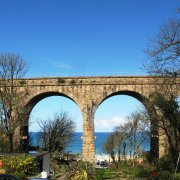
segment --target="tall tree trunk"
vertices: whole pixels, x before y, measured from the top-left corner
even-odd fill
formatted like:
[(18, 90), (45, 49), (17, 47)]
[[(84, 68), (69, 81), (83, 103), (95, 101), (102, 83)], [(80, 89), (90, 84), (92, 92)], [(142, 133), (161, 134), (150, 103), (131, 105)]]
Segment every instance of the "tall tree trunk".
[(11, 154), (13, 151), (13, 134), (9, 134), (9, 150)]
[(121, 151), (122, 150), (118, 149), (118, 162), (122, 161), (121, 160)]
[(110, 154), (111, 157), (113, 162), (115, 162), (115, 157), (114, 152)]

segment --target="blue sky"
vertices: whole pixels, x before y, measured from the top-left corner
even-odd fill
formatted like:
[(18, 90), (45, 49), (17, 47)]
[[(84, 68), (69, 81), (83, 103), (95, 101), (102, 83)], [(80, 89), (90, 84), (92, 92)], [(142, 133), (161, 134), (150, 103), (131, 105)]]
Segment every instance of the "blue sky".
[[(26, 77), (58, 76), (99, 75), (139, 75), (146, 74), (140, 68), (144, 59), (143, 49), (147, 46), (148, 40), (157, 34), (159, 25), (168, 19), (178, 16), (175, 9), (180, 6), (180, 0), (86, 0), (0, 0), (0, 52), (13, 52), (21, 54), (25, 60), (29, 63), (29, 70)], [(113, 119), (124, 118), (124, 112), (129, 112), (128, 108), (121, 111), (121, 114), (115, 114), (112, 110), (119, 102), (118, 109), (122, 109), (127, 104), (131, 110), (138, 104), (133, 98), (123, 100), (130, 97), (120, 97), (123, 98), (117, 101), (119, 97), (107, 101), (111, 116), (109, 122)], [(38, 117), (38, 113), (46, 114), (42, 107), (46, 107), (49, 102), (56, 102), (57, 98), (52, 97), (40, 102), (33, 110), (34, 118)], [(64, 107), (60, 107), (66, 111), (65, 106), (70, 107), (68, 99), (60, 98)], [(106, 120), (107, 116), (103, 118), (103, 113), (98, 109), (96, 117), (100, 120)], [(73, 112), (69, 112), (75, 116), (80, 116)], [(96, 130), (101, 131), (102, 127)]]

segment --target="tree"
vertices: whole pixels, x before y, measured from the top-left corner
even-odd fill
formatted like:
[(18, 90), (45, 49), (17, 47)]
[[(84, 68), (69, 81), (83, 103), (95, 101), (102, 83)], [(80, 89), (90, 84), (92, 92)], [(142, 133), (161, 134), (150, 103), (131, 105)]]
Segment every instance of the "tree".
[(14, 136), (16, 131), (19, 126), (23, 124), (24, 110), (23, 105), (25, 94), (19, 90), (19, 83), (18, 79), (23, 78), (27, 70), (27, 64), (20, 55), (12, 53), (3, 53), (1, 54), (0, 55), (0, 114), (1, 116), (3, 129), (9, 140), (9, 151), (12, 152), (14, 148), (13, 146)]
[(68, 114), (64, 112), (62, 112), (59, 114), (54, 116), (54, 118), (39, 122), (39, 123), (41, 130), (41, 135), (42, 145), (43, 149), (48, 151), (51, 152), (63, 152), (68, 144), (72, 139), (75, 129), (76, 126), (74, 121), (70, 118)]
[(115, 129), (113, 131), (115, 135), (115, 148), (118, 154), (118, 162), (120, 162), (122, 154), (123, 154), (123, 157), (126, 162), (126, 142), (125, 142), (127, 138), (127, 130), (125, 125), (120, 125), (113, 128)]
[(149, 74), (156, 75), (180, 75), (180, 19), (171, 19), (165, 23), (160, 27), (159, 34), (153, 39), (151, 39), (145, 51), (146, 56), (148, 61), (144, 64), (144, 66), (146, 70)]
[(126, 162), (126, 153), (127, 147), (129, 148), (130, 156), (130, 158), (133, 157), (133, 166), (135, 163), (135, 157), (141, 154), (141, 152), (143, 149), (142, 145), (149, 140), (150, 136), (150, 119), (145, 110), (141, 110), (133, 112), (132, 112), (130, 116), (128, 118), (128, 122), (124, 124), (114, 127), (114, 128), (113, 132), (109, 135), (103, 146), (104, 151), (111, 156), (111, 157), (114, 163), (116, 154), (118, 155), (118, 161), (120, 161), (122, 154)]
[(0, 152), (5, 152), (9, 149), (7, 149), (8, 142), (7, 144), (8, 140), (7, 142), (7, 137), (5, 133), (4, 134), (4, 129), (2, 119), (0, 119)]
[(103, 150), (108, 154), (109, 154), (113, 162), (115, 162), (115, 154), (116, 140), (115, 141), (116, 137), (115, 133), (110, 133), (110, 134), (103, 145)]
[[(148, 60), (144, 66), (146, 71), (151, 75), (156, 76), (154, 79), (154, 83), (160, 85), (160, 88), (150, 95), (150, 99), (152, 104), (153, 104), (156, 111), (156, 116), (155, 121), (158, 122), (158, 126), (164, 133), (167, 137), (168, 142), (170, 151), (173, 158), (174, 164), (176, 163), (177, 159), (177, 155), (180, 150), (180, 135), (178, 129), (180, 129), (179, 122), (179, 105), (176, 100), (177, 100), (178, 92), (180, 87), (176, 78), (180, 76), (180, 18), (175, 18), (167, 21), (161, 26), (158, 34), (155, 38), (151, 40), (145, 52)], [(161, 82), (157, 81), (157, 76), (161, 78)], [(176, 11), (179, 13), (179, 10)]]
[(148, 117), (143, 114), (148, 114), (140, 111), (136, 111), (132, 113), (131, 114), (128, 118), (128, 122), (125, 124), (127, 137), (127, 144), (129, 144), (130, 152), (130, 158), (132, 153), (133, 164), (134, 166), (136, 159), (136, 157), (140, 155), (143, 149), (142, 144), (143, 146), (143, 143), (147, 142), (150, 137), (150, 121)]
[(159, 120), (158, 127), (163, 130), (163, 132), (167, 137), (168, 142), (169, 146), (170, 147), (166, 147), (169, 148), (171, 155), (173, 159), (174, 165), (176, 164), (180, 150), (180, 110), (179, 105), (177, 99), (171, 98), (165, 98), (163, 94), (159, 93), (155, 93), (151, 95), (151, 100), (156, 107), (156, 111), (158, 116), (158, 122)]

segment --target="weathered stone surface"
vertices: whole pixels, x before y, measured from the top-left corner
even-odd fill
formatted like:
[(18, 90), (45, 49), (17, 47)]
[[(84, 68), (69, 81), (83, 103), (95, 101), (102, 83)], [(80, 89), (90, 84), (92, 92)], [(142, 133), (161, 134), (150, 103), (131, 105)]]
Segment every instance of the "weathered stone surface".
[[(80, 109), (82, 113), (83, 119), (83, 138), (82, 136), (83, 144), (82, 153), (83, 159), (88, 161), (95, 162), (94, 132), (94, 115), (99, 105), (107, 98), (118, 94), (129, 95), (139, 100), (144, 104), (150, 93), (159, 90), (158, 84), (160, 85), (162, 82), (160, 78), (157, 78), (156, 85), (154, 83), (152, 77), (146, 76), (129, 76), (125, 77), (118, 76), (116, 77), (68, 77), (46, 78), (35, 78), (23, 79), (19, 80), (19, 86), (20, 90), (27, 90), (27, 95), (25, 107), (27, 111), (27, 115), (29, 115), (34, 106), (41, 100), (46, 97), (55, 95), (64, 96), (70, 99), (76, 103)], [(178, 78), (176, 82), (180, 85), (180, 78)]]

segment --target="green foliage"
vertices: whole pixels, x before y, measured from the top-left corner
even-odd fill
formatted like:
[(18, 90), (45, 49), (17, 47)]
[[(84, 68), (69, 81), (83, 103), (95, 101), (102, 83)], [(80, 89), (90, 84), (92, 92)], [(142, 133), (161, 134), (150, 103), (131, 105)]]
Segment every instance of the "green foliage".
[[(130, 164), (122, 162), (120, 162), (118, 166), (117, 166), (117, 164), (114, 170), (114, 174), (116, 172), (119, 176), (117, 177), (123, 178), (121, 177), (130, 179), (133, 178), (144, 178), (153, 177), (153, 172), (152, 170), (154, 169), (152, 165), (147, 163), (143, 163), (142, 165), (132, 166)], [(171, 171), (164, 170), (157, 172), (158, 179), (161, 180), (180, 180), (180, 173), (174, 174), (174, 168), (173, 171), (169, 172)], [(167, 166), (168, 161), (167, 163), (163, 166)], [(171, 163), (172, 165), (172, 161), (171, 159)], [(162, 164), (164, 162), (163, 160)], [(117, 167), (119, 168), (117, 169), (116, 167)], [(114, 167), (113, 165), (112, 167)], [(114, 176), (113, 178), (115, 178)]]
[[(173, 161), (175, 167), (178, 158), (179, 152), (180, 140), (179, 142), (180, 136), (180, 110), (179, 105), (173, 94), (170, 93), (166, 95), (156, 92), (157, 93), (152, 93), (150, 96), (150, 98), (153, 104), (159, 108), (160, 112), (156, 120), (164, 132), (167, 137), (169, 148), (169, 150), (171, 154), (171, 158)], [(166, 165), (170, 168), (171, 162), (169, 166), (169, 164)]]
[(19, 173), (19, 172), (23, 173), (28, 176), (29, 175), (31, 175), (35, 173), (36, 171), (37, 163), (31, 156), (23, 154), (24, 155), (20, 154), (22, 155), (12, 156), (4, 158), (4, 167), (6, 171), (6, 173), (15, 174), (15, 173)]
[(108, 177), (107, 176), (106, 169), (96, 169), (96, 179), (99, 180), (107, 179)]
[(152, 167), (151, 165), (147, 163), (143, 163), (143, 165), (140, 165), (132, 166), (128, 163), (124, 162), (119, 162), (117, 166), (117, 164), (113, 165), (112, 166), (116, 172), (116, 173), (120, 175), (120, 177), (129, 177), (127, 178), (133, 177), (131, 178), (140, 177), (149, 177), (150, 175), (151, 169), (152, 171)]
[(173, 162), (172, 157), (170, 153), (169, 153), (165, 155), (159, 160), (159, 168), (164, 171), (169, 171), (173, 172), (175, 169), (174, 163)]
[[(153, 101), (155, 105), (156, 105), (161, 108), (161, 109), (164, 114), (164, 115), (166, 118), (171, 120), (174, 121), (178, 118), (179, 118), (178, 108), (179, 108), (178, 102), (177, 102), (172, 95), (169, 99), (165, 98), (164, 94), (159, 93), (155, 92), (150, 95), (150, 99), (151, 97)], [(179, 122), (175, 122), (179, 125), (180, 125)]]
[(6, 174), (6, 173), (5, 169), (0, 167), (0, 174)]
[(54, 153), (52, 153), (51, 156), (51, 167), (53, 168), (54, 172), (54, 178), (61, 176), (66, 173), (66, 168), (67, 168), (66, 164), (63, 163), (63, 164), (59, 161), (59, 157), (58, 154)]
[(132, 178), (139, 177), (149, 177), (151, 169), (145, 166), (129, 166), (131, 165), (123, 166), (119, 165), (119, 171), (122, 171), (122, 176), (125, 177), (134, 177)]
[(15, 172), (14, 175), (18, 180), (21, 180), (26, 178), (26, 174), (23, 172)]
[(79, 162), (72, 164), (68, 167), (66, 175), (67, 175), (68, 180), (86, 180), (90, 179), (93, 180), (97, 179), (95, 177), (95, 169), (91, 163), (86, 161), (79, 161)]
[(176, 173), (178, 174), (174, 174), (174, 180), (180, 180), (180, 173)]
[(146, 167), (140, 166), (136, 168), (135, 168), (133, 173), (135, 177), (149, 177), (150, 175), (151, 170), (149, 169), (144, 168)]
[(174, 178), (172, 173), (168, 171), (162, 171), (158, 172), (158, 179), (161, 180), (173, 180)]
[(117, 168), (118, 167), (120, 169), (127, 170), (132, 167), (126, 162), (122, 161), (120, 163), (119, 161), (117, 166), (117, 163), (114, 163), (112, 165), (113, 168)]
[(139, 178), (144, 177), (142, 178), (150, 177), (150, 175), (152, 168), (149, 164), (145, 164), (136, 166), (131, 166), (130, 164), (123, 162), (119, 162), (121, 163), (113, 163), (111, 167), (109, 168), (100, 169), (96, 169), (96, 176), (97, 180), (110, 179), (114, 179), (119, 178), (117, 179), (124, 178), (130, 179), (133, 178)]
[(96, 169), (96, 179), (98, 180), (102, 180), (107, 179), (114, 178), (115, 174), (115, 171), (113, 169), (103, 168), (101, 169)]

